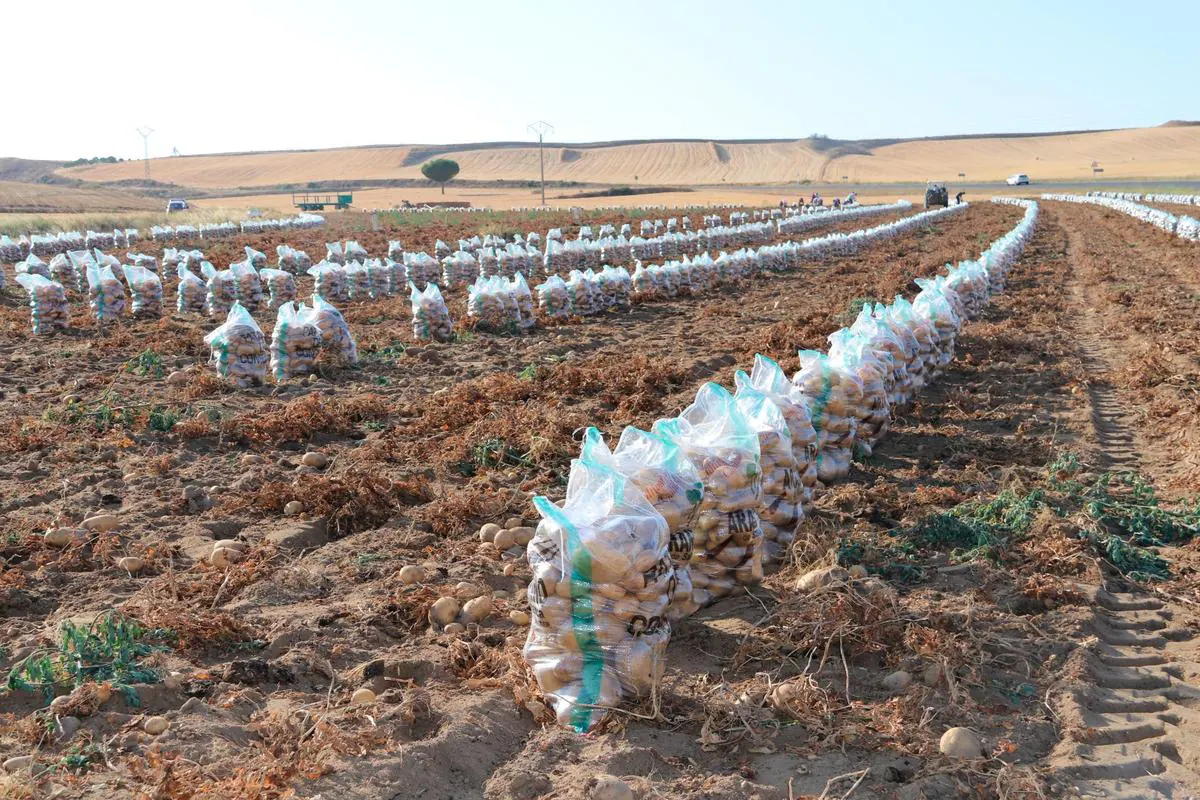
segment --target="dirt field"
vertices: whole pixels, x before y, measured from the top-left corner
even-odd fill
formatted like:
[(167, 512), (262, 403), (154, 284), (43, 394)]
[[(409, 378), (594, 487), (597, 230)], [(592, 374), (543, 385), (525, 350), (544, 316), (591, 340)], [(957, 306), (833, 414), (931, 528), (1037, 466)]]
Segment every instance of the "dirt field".
[[(554, 207), (609, 208), (615, 206), (665, 206), (670, 207), (727, 205), (765, 208), (777, 205), (780, 200), (796, 201), (799, 189), (785, 195), (777, 191), (747, 188), (725, 190), (707, 189), (685, 192), (666, 192), (624, 197), (573, 198), (564, 196), (578, 190), (547, 190), (547, 206)], [(458, 187), (451, 182), (444, 195), (436, 188), (370, 189), (354, 191), (354, 210), (389, 209), (406, 201), (415, 205), (431, 202), (448, 201), (468, 202), (474, 208), (508, 209), (533, 207), (540, 205), (540, 195), (537, 190), (505, 188), (483, 189)], [(197, 207), (216, 206), (243, 209), (253, 208), (268, 209), (281, 214), (295, 213), (289, 193), (201, 199), (192, 202)], [(891, 190), (859, 191), (861, 201), (874, 203), (891, 202), (902, 198), (917, 203), (922, 201), (923, 196)], [(842, 198), (849, 192), (848, 188), (836, 195)], [(826, 190), (826, 195), (831, 201), (834, 195)]]
[[(787, 564), (752, 593), (726, 600), (676, 625), (660, 697), (615, 715), (589, 737), (542, 725), (545, 710), (519, 654), (525, 633), (507, 614), (527, 607), (528, 566), (478, 543), (479, 525), (516, 516), (533, 522), (532, 494), (558, 497), (582, 427), (596, 425), (609, 435), (677, 413), (709, 379), (726, 384), (760, 352), (795, 371), (799, 347), (821, 348), (862, 299), (913, 293), (912, 280), (977, 253), (1019, 221), (1021, 209), (985, 204), (855, 256), (751, 281), (726, 295), (677, 299), (503, 338), (461, 328), (454, 344), (415, 344), (406, 299), (362, 303), (346, 310), (363, 363), (280, 387), (234, 391), (210, 376), (201, 335), (213, 325), (182, 316), (125, 325), (101, 335), (76, 303), (76, 333), (34, 340), (21, 294), (6, 290), (0, 315), (0, 450), (10, 468), (0, 480), (0, 518), (7, 532), (0, 583), (1, 667), (7, 671), (52, 642), (59, 623), (116, 608), (145, 628), (135, 639), (156, 647), (127, 678), (135, 698), (79, 690), (54, 711), (79, 731), (63, 731), (40, 692), (17, 688), (0, 697), (0, 760), (33, 754), (39, 775), (0, 776), (0, 797), (323, 798), (581, 799), (593, 797), (597, 776), (620, 776), (638, 798), (1006, 798), (1186, 795), (1200, 791), (1193, 713), (1197, 561), (1189, 535), (1139, 548), (1128, 528), (1159, 533), (1165, 525), (1144, 485), (1133, 498), (1096, 482), (1105, 469), (1134, 469), (1169, 499), (1200, 493), (1197, 246), (1106, 209), (1044, 202), (1038, 231), (1003, 293), (960, 335), (957, 361), (899, 418), (878, 450), (822, 495)], [(231, 240), (208, 248), (214, 263), (225, 263), (244, 242), (268, 253), (285, 240), (319, 258), (323, 241), (351, 237), (378, 254), (393, 237), (416, 249), (478, 230), (479, 220), (430, 220), (372, 233), (362, 215), (332, 215), (329, 228)], [(497, 613), (458, 636), (430, 632), (425, 616), (433, 599), (451, 590), (463, 597), (491, 591)], [(103, 512), (117, 515), (119, 527), (56, 549), (39, 532)], [(872, 575), (809, 594), (794, 588), (801, 573), (834, 560)], [(977, 730), (987, 757), (965, 762), (938, 754), (938, 737), (953, 725)], [(242, 539), (249, 555), (222, 570), (206, 561), (215, 539)], [(396, 575), (407, 564), (424, 565), (425, 581), (406, 587)], [(1167, 563), (1168, 578), (1139, 585), (1118, 571), (1150, 573)], [(156, 737), (144, 731), (148, 716), (166, 716), (170, 728)], [(532, 223), (515, 216), (492, 232), (526, 231)], [(144, 559), (135, 575), (113, 565), (123, 555)], [(378, 693), (369, 706), (350, 703), (364, 685)], [(299, 463), (308, 450), (328, 456), (320, 469)], [(878, 225), (886, 217), (806, 233)], [(178, 369), (191, 378), (179, 386), (164, 379)], [(457, 320), (465, 301), (455, 292), (449, 303)], [(566, 214), (535, 223), (571, 227)], [(780, 683), (798, 699), (780, 705)]]
[[(971, 180), (998, 181), (1015, 172), (1028, 172), (1036, 181), (1089, 179), (1093, 160), (1103, 164), (1106, 178), (1200, 177), (1200, 126), (1144, 128), (1082, 134), (1015, 137), (982, 137), (902, 142), (873, 147), (859, 143), (814, 143), (808, 140), (745, 144), (698, 141), (658, 141), (636, 144), (578, 147), (548, 147), (545, 152), (546, 179), (623, 185), (644, 184), (694, 185), (772, 183), (783, 181), (838, 181), (844, 175), (857, 182), (921, 181), (965, 172)], [(420, 178), (421, 154), (408, 158), (415, 145), (329, 150), (193, 156), (152, 160), (154, 179), (199, 188), (253, 187), (321, 180), (348, 180)], [(476, 180), (527, 180), (540, 172), (537, 146), (438, 151), (461, 164), (461, 177)], [(142, 177), (142, 163), (134, 161), (63, 169), (63, 175), (91, 181), (108, 181)]]
[(80, 188), (9, 181), (0, 181), (0, 214), (17, 213), (117, 211), (157, 210), (166, 206), (163, 201), (117, 190), (100, 188)]

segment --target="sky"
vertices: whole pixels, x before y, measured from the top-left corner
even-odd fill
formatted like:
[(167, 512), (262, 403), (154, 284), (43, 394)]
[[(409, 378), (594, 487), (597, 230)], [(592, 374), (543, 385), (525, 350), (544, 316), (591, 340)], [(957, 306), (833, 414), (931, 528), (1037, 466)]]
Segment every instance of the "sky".
[(99, 156), (141, 158), (144, 143), (136, 128), (151, 127), (150, 156), (339, 146), (532, 140), (527, 124), (544, 119), (555, 127), (546, 141), (577, 142), (646, 138), (801, 138), (816, 133), (846, 139), (1152, 126), (1173, 119), (1199, 119), (1200, 1), (1182, 0), (1137, 3), (1010, 0), (1003, 2), (741, 0), (608, 0), (598, 3), (480, 0), (330, 0), (163, 2), (9, 1), (2, 24), (12, 34), (4, 39), (5, 91), (11, 109), (25, 108), (0, 129), (0, 156), (59, 159)]

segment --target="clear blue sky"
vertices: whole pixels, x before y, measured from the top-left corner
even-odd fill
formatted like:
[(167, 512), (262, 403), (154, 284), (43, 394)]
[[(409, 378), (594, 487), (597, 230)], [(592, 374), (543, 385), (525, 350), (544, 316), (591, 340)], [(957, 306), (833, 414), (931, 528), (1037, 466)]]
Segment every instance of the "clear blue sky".
[(152, 126), (151, 154), (327, 147), (358, 144), (462, 142), (529, 138), (525, 125), (541, 118), (554, 124), (556, 142), (639, 138), (801, 138), (817, 131), (836, 138), (903, 137), (945, 134), (1151, 126), (1176, 118), (1200, 118), (1200, 0), (1131, 3), (1034, 1), (884, 2), (661, 1), (583, 3), (489, 0), (226, 2), (14, 2), (5, 4), (7, 99), (13, 112), (0, 140), (0, 155), (53, 158), (105, 155), (141, 157), (137, 126)]

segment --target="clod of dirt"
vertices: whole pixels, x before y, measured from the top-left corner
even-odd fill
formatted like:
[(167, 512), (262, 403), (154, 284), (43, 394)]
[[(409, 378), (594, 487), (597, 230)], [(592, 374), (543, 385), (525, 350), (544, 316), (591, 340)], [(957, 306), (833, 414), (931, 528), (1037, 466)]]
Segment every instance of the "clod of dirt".
[(922, 681), (926, 686), (933, 687), (937, 686), (942, 680), (942, 668), (940, 664), (932, 664), (923, 671)]
[(351, 697), (351, 701), (352, 705), (367, 705), (375, 702), (376, 698), (376, 693), (368, 687), (361, 687), (354, 692)]
[(269, 532), (265, 537), (267, 541), (286, 551), (293, 552), (299, 552), (305, 549), (318, 547), (328, 543), (327, 522), (321, 518), (306, 522), (294, 524), (282, 529)]
[(116, 515), (110, 514), (102, 514), (85, 519), (82, 524), (84, 528), (100, 532), (106, 532), (114, 530), (118, 526), (119, 521)]
[(465, 626), (460, 623), (455, 622), (445, 625), (444, 632), (449, 635), (458, 635), (465, 632), (466, 630)]
[(171, 373), (166, 377), (166, 382), (171, 385), (181, 385), (186, 384), (189, 380), (189, 376), (185, 371), (179, 370)]
[(259, 465), (265, 463), (263, 456), (256, 454), (247, 454), (242, 457), (241, 462), (243, 466), (250, 466)]
[(68, 528), (55, 528), (45, 532), (43, 539), (49, 545), (55, 547), (64, 547), (74, 540), (75, 536), (75, 530)]
[(496, 535), (502, 530), (500, 526), (494, 523), (485, 523), (479, 530), (478, 536), (480, 541), (488, 543), (493, 542)]
[(598, 776), (589, 794), (589, 800), (634, 800), (634, 795), (631, 788), (623, 781), (612, 776)]
[(185, 502), (190, 513), (201, 513), (212, 508), (212, 501), (203, 487), (194, 485), (185, 487), (182, 491), (182, 497)]
[(301, 459), (302, 465), (312, 467), (319, 469), (324, 468), (328, 463), (329, 459), (325, 454), (318, 452), (306, 452)]
[(19, 756), (7, 759), (3, 764), (3, 768), (5, 772), (13, 773), (28, 769), (34, 764), (34, 756), (26, 756)]
[(976, 759), (984, 756), (983, 745), (978, 735), (972, 730), (962, 727), (955, 727), (946, 731), (940, 739), (939, 748), (942, 753), (955, 758), (966, 759)]
[(257, 685), (270, 682), (278, 683), (291, 681), (295, 678), (290, 669), (284, 666), (261, 659), (247, 659), (234, 661), (226, 664), (221, 673), (221, 678), (224, 682)]
[(508, 617), (511, 622), (519, 626), (528, 626), (531, 621), (530, 615), (524, 611), (518, 610), (511, 610)]
[(811, 570), (800, 577), (795, 585), (798, 591), (813, 592), (833, 584), (846, 582), (850, 576), (844, 568), (834, 566)]
[(117, 566), (121, 569), (131, 574), (139, 572), (144, 566), (144, 562), (141, 558), (134, 556), (129, 556), (121, 558), (117, 562)]
[(399, 571), (398, 576), (403, 584), (410, 585), (424, 581), (426, 576), (425, 571), (420, 565), (407, 565)]
[(142, 726), (145, 732), (151, 735), (158, 735), (166, 731), (170, 725), (169, 721), (166, 717), (158, 716), (147, 717)]
[(868, 571), (862, 564), (856, 564), (849, 567), (848, 572), (849, 576), (854, 579), (864, 579), (868, 577)]
[(891, 693), (896, 694), (903, 692), (912, 684), (913, 680), (912, 675), (906, 671), (898, 670), (888, 675), (882, 680), (881, 684), (883, 688)]
[(67, 739), (74, 735), (81, 725), (81, 720), (77, 717), (68, 715), (58, 718), (56, 731), (56, 735), (62, 739)]
[(304, 512), (304, 506), (300, 501), (294, 500), (287, 503), (284, 507), (284, 514), (288, 516), (295, 516)]
[(494, 608), (492, 598), (486, 595), (475, 598), (467, 602), (462, 609), (462, 620), (466, 623), (480, 623), (490, 616)]
[(429, 613), (429, 621), (436, 626), (443, 627), (452, 623), (457, 617), (461, 609), (461, 605), (457, 599), (453, 597), (443, 597), (435, 601), (431, 607)]

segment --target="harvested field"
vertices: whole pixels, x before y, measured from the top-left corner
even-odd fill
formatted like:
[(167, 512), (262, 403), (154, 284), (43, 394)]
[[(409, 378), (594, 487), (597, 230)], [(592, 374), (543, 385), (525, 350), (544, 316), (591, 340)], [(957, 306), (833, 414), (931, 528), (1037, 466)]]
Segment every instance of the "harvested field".
[(48, 184), (0, 181), (0, 214), (17, 213), (77, 213), (101, 211), (109, 212), (122, 211), (161, 210), (165, 204), (162, 200), (113, 189), (90, 187), (77, 187)]
[[(35, 757), (0, 777), (0, 797), (284, 798), (591, 798), (604, 775), (621, 779), (637, 798), (1033, 798), (1200, 791), (1192, 771), (1200, 746), (1189, 726), (1197, 570), (1192, 516), (1164, 517), (1175, 500), (1200, 493), (1197, 246), (1104, 208), (1045, 202), (1035, 235), (1002, 292), (959, 334), (957, 359), (893, 424), (884, 442), (821, 495), (784, 566), (762, 582), (675, 624), (660, 690), (640, 705), (626, 705), (585, 737), (557, 726), (521, 656), (530, 568), (476, 537), (482, 523), (534, 519), (533, 493), (559, 499), (584, 426), (609, 434), (680, 412), (706, 380), (727, 384), (761, 352), (795, 372), (800, 348), (825, 348), (828, 334), (851, 322), (863, 300), (913, 294), (913, 281), (980, 252), (1021, 220), (1022, 208), (987, 203), (851, 256), (749, 280), (725, 293), (657, 302), (501, 337), (460, 326), (453, 344), (416, 343), (404, 297), (347, 306), (362, 361), (356, 369), (325, 367), (307, 381), (235, 391), (213, 376), (201, 337), (214, 323), (180, 315), (99, 332), (76, 301), (71, 333), (31, 338), (23, 294), (5, 289), (0, 314), (0, 449), (9, 467), (0, 483), (2, 668), (18, 677), (0, 698), (0, 760)], [(362, 215), (331, 215), (327, 228), (232, 238), (204, 248), (214, 263), (228, 263), (246, 243), (268, 253), (285, 241), (319, 259), (327, 240), (354, 238), (376, 255), (395, 237), (418, 250), (493, 226), (495, 234), (571, 225), (569, 216), (419, 217), (373, 232)], [(431, 629), (427, 615), (438, 596), (492, 596), (493, 615), (456, 634)], [(59, 625), (115, 609), (141, 627), (103, 626), (86, 659), (59, 658)], [(941, 734), (960, 725), (976, 732), (978, 759), (940, 754)], [(55, 546), (40, 533), (101, 514), (116, 518)], [(801, 575), (835, 563), (846, 570), (816, 592), (796, 588)], [(42, 685), (77, 675), (81, 663), (94, 669), (50, 708)], [(215, 564), (214, 541), (236, 539), (245, 554)], [(813, 232), (851, 231), (908, 214), (833, 224)], [(1116, 469), (1135, 471), (1134, 493), (1101, 477)], [(448, 297), (456, 321), (465, 306), (461, 291)], [(408, 585), (399, 573), (417, 564), (424, 576)], [(590, 224), (634, 218), (607, 211)]]

